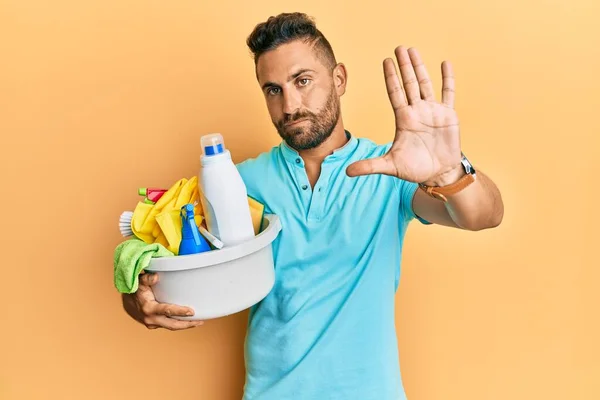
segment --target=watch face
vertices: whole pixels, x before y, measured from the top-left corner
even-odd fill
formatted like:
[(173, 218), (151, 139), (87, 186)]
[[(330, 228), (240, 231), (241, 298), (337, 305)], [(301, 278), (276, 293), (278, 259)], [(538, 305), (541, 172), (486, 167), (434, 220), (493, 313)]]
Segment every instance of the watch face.
[(469, 161), (463, 153), (461, 162), (467, 174), (475, 174), (476, 171), (475, 170), (471, 163)]

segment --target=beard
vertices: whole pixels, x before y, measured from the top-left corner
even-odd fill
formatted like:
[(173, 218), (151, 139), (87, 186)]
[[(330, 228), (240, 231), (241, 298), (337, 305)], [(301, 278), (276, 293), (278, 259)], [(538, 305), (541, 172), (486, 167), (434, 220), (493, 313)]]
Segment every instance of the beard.
[[(292, 148), (298, 151), (316, 148), (329, 138), (338, 122), (340, 114), (340, 110), (339, 99), (333, 87), (323, 109), (316, 114), (309, 111), (301, 111), (292, 115), (287, 115), (281, 120), (274, 124), (281, 138)], [(296, 121), (305, 119), (302, 126), (292, 126), (286, 127), (285, 124)]]

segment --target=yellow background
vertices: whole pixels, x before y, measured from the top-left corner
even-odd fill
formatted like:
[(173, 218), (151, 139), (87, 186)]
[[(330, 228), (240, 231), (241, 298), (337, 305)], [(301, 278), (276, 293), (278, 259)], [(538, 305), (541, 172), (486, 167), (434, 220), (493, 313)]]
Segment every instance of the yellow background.
[(505, 202), (505, 220), (499, 229), (475, 233), (412, 224), (407, 236), (396, 315), (404, 383), (410, 400), (600, 399), (600, 337), (597, 246), (600, 133), (600, 55), (599, 4), (598, 0), (412, 1), (308, 1), (303, 3), (275, 1), (81, 1), (1, 0), (0, 5), (0, 87), (2, 272), (1, 281), (0, 399), (181, 399), (232, 400), (241, 398), (243, 381), (243, 342), (247, 312), (206, 323), (204, 327), (183, 332), (149, 331), (126, 316), (112, 282), (112, 253), (121, 238), (116, 225), (120, 212), (135, 207), (138, 186), (166, 186), (198, 172), (201, 134), (221, 131), (237, 162), (279, 143), (257, 84), (245, 40), (255, 24), (280, 11), (303, 11), (314, 16), (349, 72), (348, 90), (342, 101), (345, 125), (353, 134), (383, 143), (393, 138), (393, 117), (385, 91), (381, 63), (400, 44), (418, 47), (440, 92), (440, 62), (446, 58), (454, 63), (463, 149), (473, 162), (497, 181)]

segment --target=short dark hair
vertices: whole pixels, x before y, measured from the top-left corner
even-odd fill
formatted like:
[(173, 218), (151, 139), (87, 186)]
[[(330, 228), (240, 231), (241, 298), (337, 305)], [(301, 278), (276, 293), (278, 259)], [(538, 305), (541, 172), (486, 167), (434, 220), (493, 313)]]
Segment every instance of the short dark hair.
[(317, 55), (323, 62), (327, 66), (332, 70), (337, 64), (333, 50), (329, 42), (322, 33), (317, 28), (314, 19), (303, 13), (296, 12), (294, 13), (282, 13), (276, 16), (269, 17), (266, 22), (259, 23), (248, 37), (246, 42), (252, 53), (254, 58), (255, 66), (262, 54), (279, 46), (297, 40), (302, 40), (313, 45), (313, 48), (317, 51)]

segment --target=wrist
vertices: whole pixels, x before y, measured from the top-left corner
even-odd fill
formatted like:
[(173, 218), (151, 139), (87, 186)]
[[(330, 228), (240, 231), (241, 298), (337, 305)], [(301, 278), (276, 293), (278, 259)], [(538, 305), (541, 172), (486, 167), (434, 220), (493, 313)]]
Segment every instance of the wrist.
[(456, 167), (447, 172), (425, 182), (419, 184), (419, 187), (432, 197), (439, 199), (445, 202), (448, 201), (448, 197), (461, 191), (475, 181), (476, 177), (476, 172), (469, 160), (462, 154), (461, 162), (458, 167)]
[(459, 181), (466, 173), (464, 168), (460, 162), (459, 164), (454, 167), (454, 168), (431, 179), (422, 183), (427, 186), (440, 187), (451, 185)]

